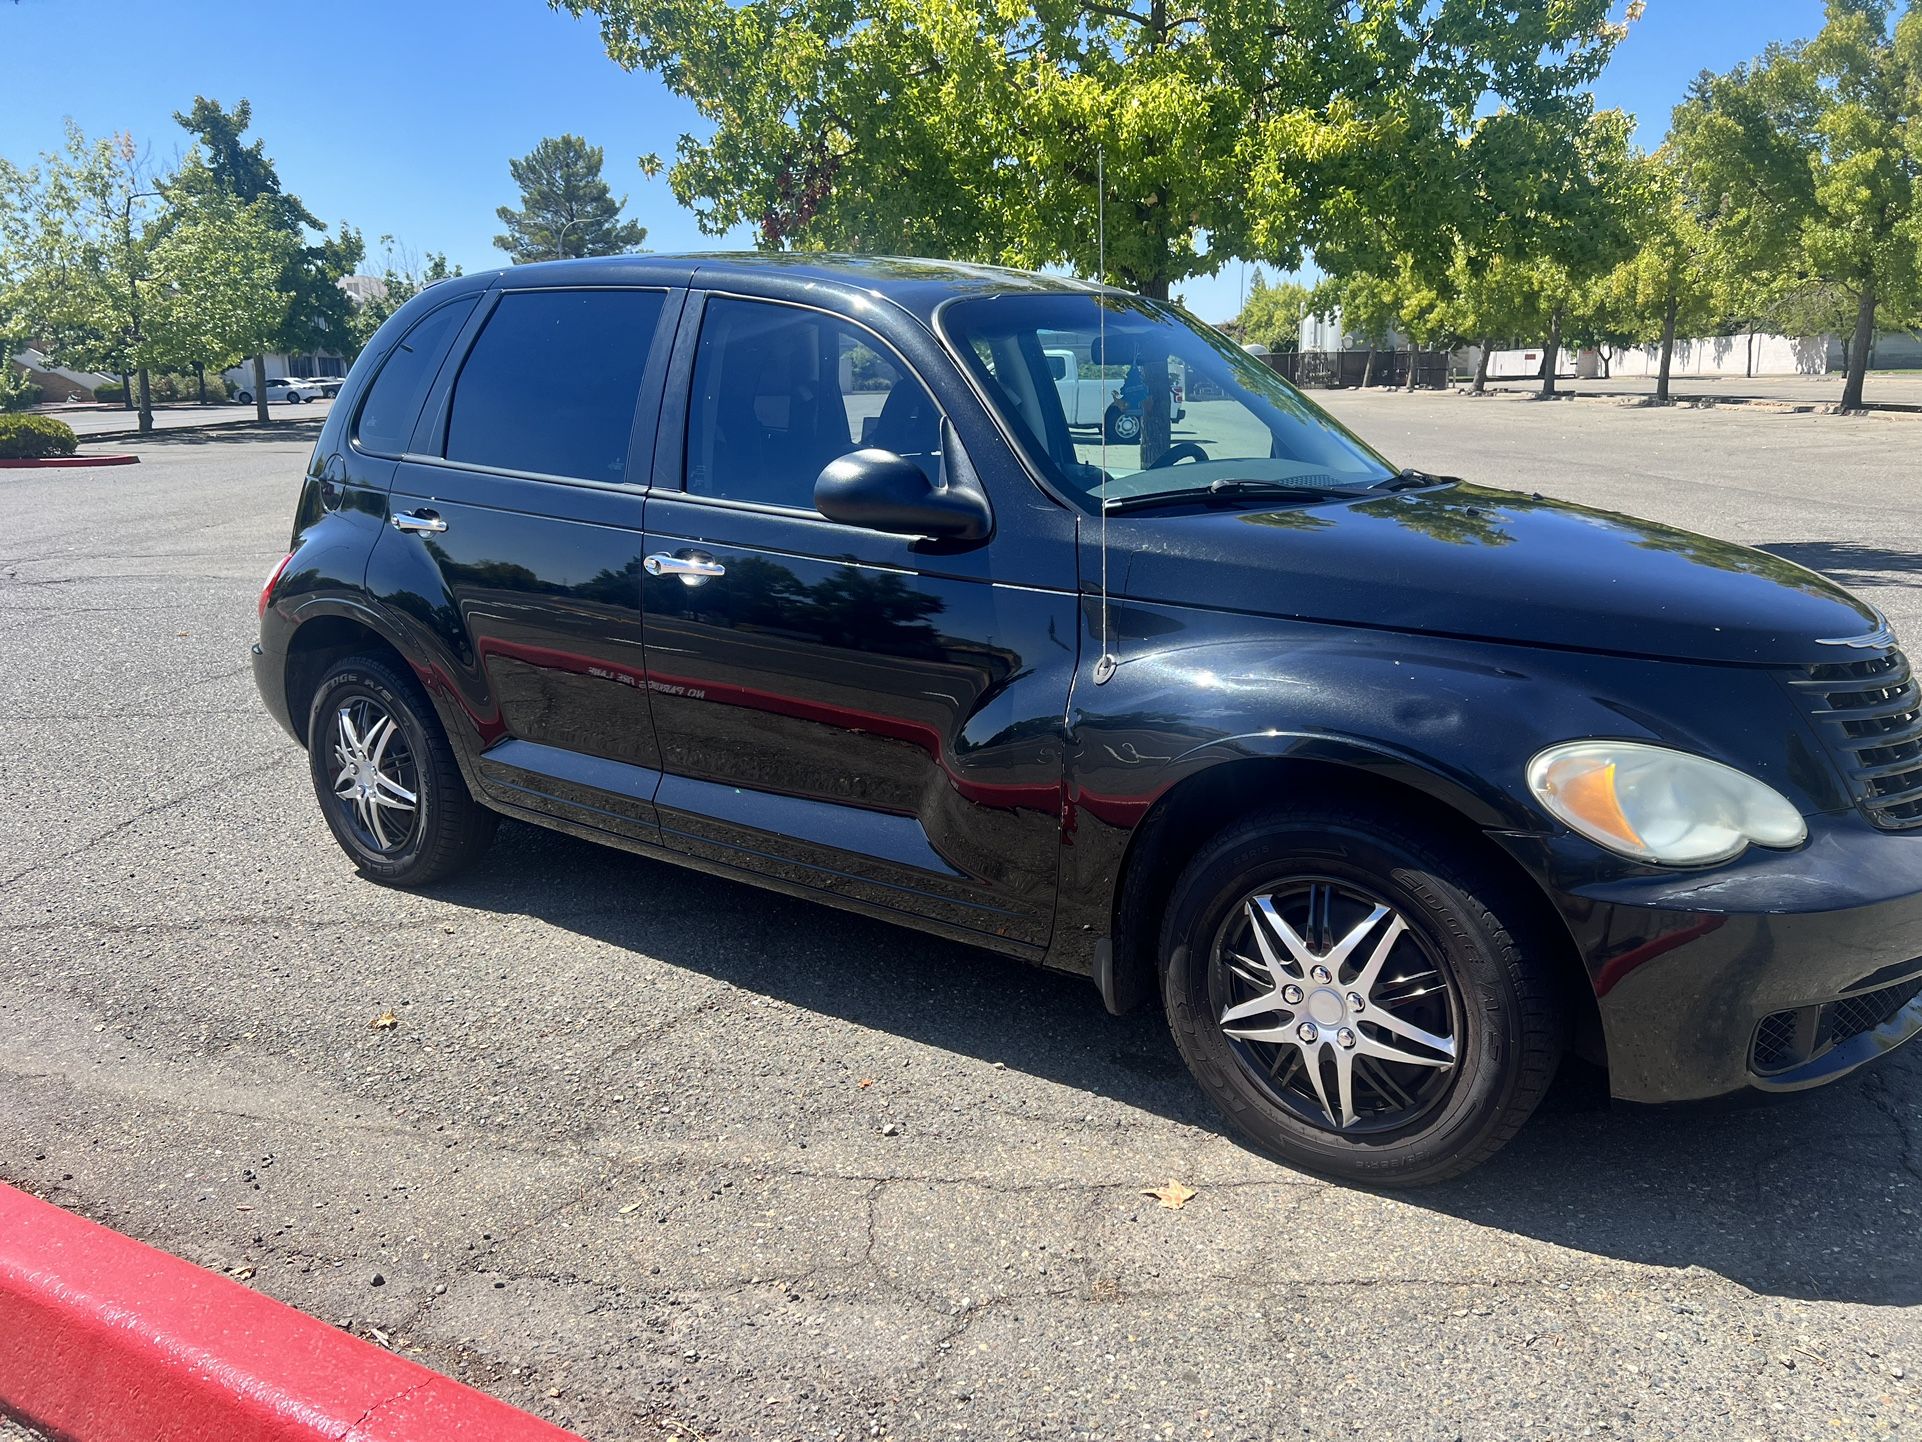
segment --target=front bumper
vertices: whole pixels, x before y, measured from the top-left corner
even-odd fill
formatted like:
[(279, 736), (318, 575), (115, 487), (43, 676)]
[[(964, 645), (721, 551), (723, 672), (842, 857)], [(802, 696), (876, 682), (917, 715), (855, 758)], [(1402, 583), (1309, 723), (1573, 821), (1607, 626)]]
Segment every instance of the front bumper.
[(1743, 1092), (1799, 1090), (1832, 1081), (1922, 1033), (1922, 832), (1887, 833), (1854, 812), (1810, 818), (1810, 840), (1790, 854), (1755, 848), (1725, 867), (1689, 872), (1638, 868), (1628, 877), (1579, 838), (1510, 835), (1500, 838), (1549, 890), (1587, 966), (1600, 1009), (1613, 1095), (1640, 1103), (1700, 1100)]

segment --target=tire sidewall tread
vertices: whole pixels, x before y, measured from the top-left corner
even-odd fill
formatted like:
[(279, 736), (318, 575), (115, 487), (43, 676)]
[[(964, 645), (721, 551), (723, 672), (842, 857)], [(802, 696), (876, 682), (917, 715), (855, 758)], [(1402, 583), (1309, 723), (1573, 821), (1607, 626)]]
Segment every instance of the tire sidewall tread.
[[(1504, 881), (1425, 827), (1413, 827), (1384, 808), (1356, 804), (1289, 807), (1267, 811), (1229, 828), (1196, 854), (1173, 887), (1161, 937), (1164, 1002), (1177, 1046), (1203, 1088), (1238, 1130), (1262, 1149), (1317, 1173), (1367, 1185), (1412, 1186), (1440, 1181), (1475, 1167), (1510, 1140), (1538, 1104), (1554, 1074), (1562, 1046), (1562, 1023), (1553, 986), (1530, 956), (1524, 916)], [(1461, 1072), (1439, 1109), (1404, 1132), (1344, 1141), (1283, 1112), (1246, 1076), (1217, 1025), (1204, 1013), (1214, 932), (1238, 898), (1292, 864), (1350, 875), (1396, 900), (1410, 926), (1421, 926), (1444, 955), (1461, 997)]]
[[(310, 771), (326, 823), (337, 841), (364, 875), (383, 884), (405, 888), (422, 886), (451, 877), (470, 866), (491, 841), (497, 822), (496, 814), (474, 800), (430, 702), (417, 683), (376, 657), (351, 656), (334, 665), (315, 687), (308, 722)], [(331, 717), (339, 697), (350, 690), (366, 691), (379, 699), (403, 730), (417, 762), (419, 825), (414, 845), (396, 857), (384, 857), (365, 850), (340, 815), (329, 784)]]

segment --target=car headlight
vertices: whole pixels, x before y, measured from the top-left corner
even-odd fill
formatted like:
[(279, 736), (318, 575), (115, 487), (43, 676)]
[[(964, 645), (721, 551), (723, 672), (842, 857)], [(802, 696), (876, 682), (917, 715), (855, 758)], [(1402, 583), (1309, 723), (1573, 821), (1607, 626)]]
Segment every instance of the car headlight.
[(1790, 849), (1805, 841), (1808, 827), (1794, 806), (1772, 788), (1731, 767), (1701, 757), (1656, 746), (1622, 741), (1581, 741), (1550, 747), (1534, 757), (1526, 773), (1531, 790), (1551, 813), (1581, 835), (1610, 850), (1643, 861), (1672, 865), (1705, 865), (1731, 859), (1751, 844)]

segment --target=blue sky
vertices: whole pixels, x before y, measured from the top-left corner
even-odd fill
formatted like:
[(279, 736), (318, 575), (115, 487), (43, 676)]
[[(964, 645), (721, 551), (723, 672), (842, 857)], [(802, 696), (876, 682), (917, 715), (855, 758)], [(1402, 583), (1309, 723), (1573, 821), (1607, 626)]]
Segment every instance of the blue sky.
[[(334, 0), (291, 6), (187, 0), (23, 0), (0, 4), (0, 65), (7, 72), (6, 103), (0, 114), (0, 154), (19, 163), (59, 143), (63, 118), (70, 115), (90, 134), (129, 130), (164, 163), (185, 141), (170, 115), (203, 93), (230, 105), (245, 96), (286, 186), (324, 220), (348, 219), (369, 237), (390, 233), (414, 251), (444, 250), (468, 271), (497, 265), (495, 206), (516, 200), (506, 163), (546, 135), (572, 131), (605, 148), (607, 178), (649, 230), (648, 249), (712, 248), (662, 180), (647, 181), (635, 161), (650, 150), (669, 156), (678, 136), (697, 122), (690, 109), (649, 76), (625, 74), (605, 58), (595, 30), (534, 0)], [(1724, 69), (1773, 41), (1811, 34), (1821, 24), (1822, 0), (1651, 0), (1598, 87), (1600, 102), (1637, 113), (1644, 145), (1658, 142), (1686, 83), (1703, 68)], [(1222, 321), (1237, 309), (1243, 269), (1233, 264), (1214, 279), (1188, 281), (1181, 292), (1203, 319)]]

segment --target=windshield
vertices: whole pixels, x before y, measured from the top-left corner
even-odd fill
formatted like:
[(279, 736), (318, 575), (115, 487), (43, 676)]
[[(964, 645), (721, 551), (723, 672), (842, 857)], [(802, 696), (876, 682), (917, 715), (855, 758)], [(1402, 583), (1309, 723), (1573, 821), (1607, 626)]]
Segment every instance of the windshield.
[(941, 326), (1018, 440), (1058, 489), (1091, 511), (1127, 497), (1228, 489), (1224, 482), (1300, 487), (1305, 490), (1364, 489), (1396, 476), (1397, 470), (1278, 376), (1225, 337), (1165, 305), (1122, 294), (1007, 294), (953, 301), (941, 313)]

